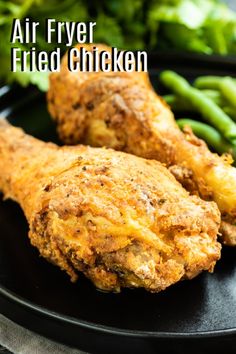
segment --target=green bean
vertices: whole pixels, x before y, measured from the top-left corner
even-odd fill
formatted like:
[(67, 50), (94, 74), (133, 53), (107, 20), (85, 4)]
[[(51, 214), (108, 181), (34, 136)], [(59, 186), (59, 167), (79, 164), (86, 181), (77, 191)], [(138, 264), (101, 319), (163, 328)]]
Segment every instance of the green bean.
[(219, 91), (210, 89), (205, 89), (201, 91), (209, 98), (213, 101), (219, 106), (221, 107), (226, 104), (224, 99)]
[(182, 98), (175, 95), (170, 95), (172, 94), (163, 96), (163, 98), (173, 111), (181, 112), (194, 112), (194, 108), (192, 106), (187, 100), (183, 100)]
[(229, 77), (228, 77), (207, 76), (204, 77), (200, 77), (195, 80), (194, 85), (196, 88), (201, 89), (210, 89), (219, 90), (226, 99), (234, 106), (236, 106), (236, 79)]
[(208, 97), (213, 99), (214, 100), (219, 98), (220, 96), (221, 98), (221, 95), (219, 91), (218, 90), (208, 89), (203, 89), (202, 92), (205, 93)]
[(211, 89), (218, 90), (220, 85), (221, 79), (222, 79), (221, 77), (213, 76), (203, 76), (199, 77), (194, 81), (193, 86), (199, 89)]
[[(195, 80), (193, 86), (199, 89), (212, 89), (216, 90), (220, 89), (220, 86), (221, 82), (224, 78), (225, 77), (217, 76), (200, 76)], [(233, 79), (234, 82), (236, 82), (236, 79)]]
[(234, 107), (229, 106), (225, 106), (222, 108), (227, 115), (229, 115), (232, 119), (236, 121), (236, 108)]
[(202, 139), (212, 148), (217, 152), (220, 154), (227, 152), (232, 154), (235, 159), (236, 155), (236, 147), (235, 147), (222, 137), (220, 133), (214, 128), (204, 123), (196, 121), (189, 119), (180, 119), (176, 121), (178, 122), (177, 123), (182, 130), (185, 126), (190, 126), (195, 134), (197, 136), (201, 139)]
[(162, 97), (168, 105), (172, 106), (172, 105), (176, 103), (177, 99), (177, 97), (175, 95), (171, 94), (167, 95), (162, 96)]
[(205, 89), (201, 91), (207, 96), (207, 97), (213, 99), (211, 100), (218, 104), (218, 101), (220, 104), (222, 97), (220, 92), (216, 90)]
[(220, 85), (220, 89), (223, 95), (228, 101), (232, 106), (236, 108), (236, 84), (232, 78), (230, 77), (226, 77), (221, 81)]
[(236, 144), (236, 125), (230, 117), (219, 107), (210, 99), (204, 95), (204, 93), (197, 89), (191, 86), (185, 79), (174, 72), (170, 71), (163, 71), (160, 77), (162, 82), (170, 89), (176, 94), (189, 101), (197, 111), (201, 113), (202, 117), (209, 123), (222, 133), (223, 136)]
[[(163, 98), (166, 102), (172, 109), (174, 111), (181, 112), (182, 111), (188, 112), (192, 112), (196, 111), (189, 101), (183, 99), (182, 97), (171, 94), (163, 96)], [(216, 103), (217, 105), (221, 107), (227, 105), (227, 104), (223, 98), (219, 91), (213, 90), (202, 90), (206, 96)]]

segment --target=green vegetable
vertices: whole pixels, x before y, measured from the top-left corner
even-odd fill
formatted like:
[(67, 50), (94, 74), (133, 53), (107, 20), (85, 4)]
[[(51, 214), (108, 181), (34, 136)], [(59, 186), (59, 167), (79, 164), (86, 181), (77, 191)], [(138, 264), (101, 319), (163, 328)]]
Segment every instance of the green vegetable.
[[(182, 98), (182, 97), (171, 94), (163, 96), (163, 97), (166, 102), (172, 109), (173, 110), (179, 112), (183, 111), (190, 112), (196, 112), (196, 110), (189, 101)], [(202, 92), (219, 106), (222, 107), (226, 106), (227, 104), (222, 96), (219, 91), (213, 90), (202, 90)]]
[(209, 44), (213, 51), (214, 52), (222, 55), (226, 55), (228, 53), (227, 42), (223, 32), (223, 28), (219, 25), (217, 27), (213, 26), (209, 28), (207, 33), (206, 33), (208, 41)]
[(234, 107), (227, 106), (223, 107), (224, 112), (229, 115), (232, 119), (236, 121), (236, 111), (235, 107)]
[(222, 97), (221, 93), (219, 91), (215, 90), (206, 89), (201, 91), (209, 98), (213, 101), (219, 106), (221, 107), (225, 105), (226, 103), (224, 97)]
[[(165, 34), (165, 38), (169, 40), (174, 47), (179, 49), (202, 53), (207, 54), (212, 54), (212, 50), (204, 40), (200, 37), (196, 36), (196, 32), (192, 30), (185, 27), (185, 26), (173, 23), (169, 23), (165, 24), (162, 24), (162, 29)], [(172, 36), (174, 32), (175, 36)]]
[(228, 115), (209, 98), (205, 94), (199, 90), (191, 86), (185, 79), (174, 72), (170, 71), (163, 71), (160, 77), (162, 82), (170, 89), (176, 94), (189, 101), (196, 110), (201, 113), (203, 118), (217, 129), (222, 133), (224, 137), (236, 143), (236, 125)]
[(185, 100), (178, 96), (171, 94), (169, 95), (163, 96), (163, 98), (173, 111), (182, 112), (194, 112), (194, 109), (190, 103), (186, 100)]
[(224, 77), (220, 84), (220, 89), (223, 95), (234, 108), (236, 109), (236, 82), (230, 77), (226, 77), (225, 79)]
[[(194, 82), (194, 86), (199, 89), (207, 89), (220, 90), (220, 86), (222, 81), (224, 78), (225, 77), (215, 76), (199, 76)], [(233, 80), (236, 84), (236, 79), (232, 79)]]
[[(236, 79), (229, 77), (206, 76), (202, 77), (198, 77), (194, 82), (194, 86), (197, 88), (207, 90), (218, 90), (218, 94), (222, 96), (222, 98), (216, 101), (215, 98), (212, 97), (215, 102), (219, 105), (222, 106), (226, 105), (231, 105), (236, 108)], [(215, 96), (216, 98), (216, 94), (214, 94)], [(206, 92), (208, 91), (203, 91)]]
[[(148, 19), (149, 27), (152, 33), (152, 37), (151, 44), (155, 47), (158, 43), (167, 48), (171, 46), (180, 49), (189, 50), (208, 54), (213, 52), (221, 54), (235, 53), (236, 45), (235, 46), (236, 26), (236, 14), (228, 8), (222, 1), (212, 0), (197, 0), (161, 1), (155, 0), (150, 2), (151, 5), (148, 11)], [(160, 35), (164, 41), (159, 39)]]
[(216, 129), (209, 125), (201, 122), (189, 119), (181, 119), (176, 121), (181, 129), (186, 125), (190, 126), (195, 134), (206, 142), (212, 148), (219, 153), (230, 152), (236, 160), (236, 152), (235, 139), (233, 135), (232, 143), (230, 142), (221, 135), (219, 130), (229, 138), (229, 136), (223, 128), (223, 125), (226, 124), (230, 130), (235, 130), (235, 125), (232, 125), (232, 120), (229, 121), (229, 117), (236, 121), (236, 80), (230, 77), (222, 77), (212, 76), (198, 77), (194, 83), (195, 87), (203, 88), (201, 91), (189, 85), (187, 81), (175, 73), (168, 71), (161, 73), (161, 79), (174, 93), (163, 97), (175, 112), (201, 112), (206, 121), (207, 120), (218, 129)]
[(211, 147), (217, 152), (220, 154), (225, 153), (231, 153), (234, 158), (236, 157), (236, 147), (231, 144), (221, 136), (221, 135), (217, 130), (210, 126), (204, 123), (196, 121), (189, 119), (180, 119), (176, 121), (181, 129), (182, 129), (186, 126), (190, 126), (192, 129), (195, 135), (202, 139)]

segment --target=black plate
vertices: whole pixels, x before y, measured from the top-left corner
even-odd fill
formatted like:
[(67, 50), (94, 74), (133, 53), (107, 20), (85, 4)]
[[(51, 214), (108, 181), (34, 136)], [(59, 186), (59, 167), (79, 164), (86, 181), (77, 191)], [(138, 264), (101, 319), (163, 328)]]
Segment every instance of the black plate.
[[(11, 201), (0, 202), (0, 307), (2, 313), (19, 323), (35, 331), (81, 349), (96, 353), (178, 353), (191, 352), (203, 353), (229, 351), (235, 352), (236, 344), (236, 250), (225, 248), (214, 274), (202, 274), (192, 281), (181, 282), (158, 294), (150, 294), (142, 290), (123, 290), (121, 294), (110, 294), (97, 291), (82, 275), (77, 284), (72, 284), (64, 273), (38, 256), (38, 251), (31, 246), (27, 237), (27, 223), (19, 206)], [(57, 141), (55, 130), (47, 112), (44, 96), (34, 89), (4, 88), (1, 93), (0, 109), (14, 125), (23, 127), (27, 132), (45, 140)], [(210, 74), (231, 75), (236, 74), (236, 58), (228, 59), (212, 58), (188, 55), (176, 55), (163, 53), (150, 56), (150, 71), (153, 83), (158, 86), (158, 73), (163, 68), (173, 69), (191, 79), (200, 74)]]

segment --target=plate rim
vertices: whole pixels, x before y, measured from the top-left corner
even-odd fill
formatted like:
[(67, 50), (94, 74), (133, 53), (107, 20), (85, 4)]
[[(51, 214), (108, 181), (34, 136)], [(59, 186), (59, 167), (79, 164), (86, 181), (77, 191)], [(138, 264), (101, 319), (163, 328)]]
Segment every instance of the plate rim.
[(95, 331), (104, 334), (116, 335), (129, 337), (144, 338), (169, 339), (196, 339), (219, 338), (230, 337), (236, 335), (236, 327), (232, 328), (216, 330), (206, 331), (191, 332), (185, 333), (186, 332), (148, 331), (126, 329), (122, 329), (111, 326), (93, 323), (85, 320), (81, 320), (67, 315), (61, 314), (59, 312), (50, 310), (45, 307), (36, 304), (26, 299), (7, 289), (7, 288), (0, 284), (0, 295), (4, 297), (18, 305), (28, 310), (32, 310), (38, 314), (43, 316), (47, 318), (66, 323), (70, 325), (74, 325), (81, 328)]

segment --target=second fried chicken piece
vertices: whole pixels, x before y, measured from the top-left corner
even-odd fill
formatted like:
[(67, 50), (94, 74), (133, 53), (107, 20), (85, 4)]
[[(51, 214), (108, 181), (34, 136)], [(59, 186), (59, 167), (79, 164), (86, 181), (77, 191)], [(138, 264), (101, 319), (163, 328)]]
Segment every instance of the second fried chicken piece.
[(38, 248), (41, 255), (67, 272), (74, 282), (79, 271), (83, 272), (98, 288), (111, 291), (119, 291), (121, 287), (142, 287), (153, 292), (158, 292), (184, 278), (192, 278), (205, 269), (211, 271), (220, 256), (220, 245), (217, 241), (217, 233), (220, 221), (219, 210), (214, 202), (205, 202), (195, 196), (190, 196), (175, 179), (166, 168), (156, 161), (151, 161), (109, 149), (93, 148), (83, 146), (73, 147), (59, 147), (53, 144), (45, 143), (27, 135), (21, 130), (0, 122), (0, 188), (5, 196), (19, 202), (24, 211), (29, 223), (29, 236), (32, 244)]
[[(149, 83), (148, 76), (142, 73), (100, 73), (73, 73), (68, 70), (67, 61), (67, 55), (62, 60), (61, 72), (51, 74), (50, 79), (50, 88), (48, 94), (48, 106), (51, 114), (58, 124), (58, 131), (61, 138), (65, 143), (74, 144), (81, 142), (94, 146), (107, 146), (118, 150), (122, 150), (139, 156), (160, 161), (166, 165), (186, 189), (206, 200), (213, 200), (217, 203), (222, 215), (223, 221), (221, 231), (224, 237), (224, 242), (229, 245), (236, 245), (236, 169), (231, 166), (229, 160), (210, 152), (206, 144), (192, 134), (191, 130), (187, 129), (184, 133), (180, 131), (169, 108), (163, 101), (152, 89)], [(99, 46), (99, 50), (109, 50), (109, 47)], [(86, 49), (91, 50), (93, 46), (87, 45)]]

